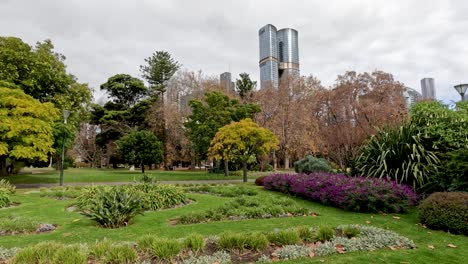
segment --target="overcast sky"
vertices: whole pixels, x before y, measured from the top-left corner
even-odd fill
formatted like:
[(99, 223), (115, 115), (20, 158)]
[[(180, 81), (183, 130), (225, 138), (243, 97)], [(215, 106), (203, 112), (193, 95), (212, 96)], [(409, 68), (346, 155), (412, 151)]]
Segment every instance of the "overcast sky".
[(64, 54), (69, 71), (79, 79), (99, 92), (99, 85), (116, 73), (127, 73), (140, 77), (139, 66), (156, 50), (166, 50), (189, 71), (201, 70), (207, 75), (217, 75), (229, 69), (236, 78), (240, 72), (248, 72), (254, 79), (259, 80), (259, 58), (258, 29), (269, 22), (278, 28), (291, 27), (299, 31), (300, 66), (302, 75), (314, 75), (327, 86), (332, 85), (337, 75), (349, 70), (362, 71), (382, 70), (393, 74), (395, 78), (408, 86), (420, 91), (420, 78), (431, 77), (435, 79), (437, 98), (446, 101), (459, 100), (459, 96), (453, 88), (454, 84), (468, 83), (468, 1), (390, 0), (351, 0), (281, 1), (267, 0), (262, 1), (178, 0), (0, 0), (0, 35), (19, 37), (30, 44), (50, 38), (55, 45), (57, 51)]

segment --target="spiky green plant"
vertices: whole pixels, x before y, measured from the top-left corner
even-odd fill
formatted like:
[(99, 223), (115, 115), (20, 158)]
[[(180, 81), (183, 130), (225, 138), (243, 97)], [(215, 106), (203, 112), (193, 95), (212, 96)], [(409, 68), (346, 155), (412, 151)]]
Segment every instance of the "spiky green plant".
[(376, 135), (371, 137), (360, 149), (360, 154), (355, 162), (355, 168), (361, 174), (370, 177), (385, 178), (389, 178), (398, 182), (410, 185), (415, 189), (424, 186), (428, 181), (430, 171), (435, 169), (436, 165), (439, 161), (435, 153), (427, 149), (422, 142), (422, 136), (416, 126), (409, 124), (401, 126), (397, 129), (380, 130)]

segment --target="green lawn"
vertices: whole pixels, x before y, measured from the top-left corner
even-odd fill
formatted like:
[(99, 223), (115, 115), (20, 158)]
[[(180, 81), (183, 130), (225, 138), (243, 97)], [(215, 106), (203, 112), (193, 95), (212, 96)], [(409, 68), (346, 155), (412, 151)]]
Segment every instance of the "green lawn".
[[(336, 226), (342, 224), (352, 224), (371, 225), (392, 230), (413, 240), (419, 248), (411, 250), (381, 250), (370, 252), (349, 253), (327, 257), (290, 261), (288, 263), (323, 263), (319, 260), (329, 263), (464, 263), (468, 257), (468, 238), (461, 235), (453, 235), (445, 232), (426, 229), (418, 225), (417, 214), (414, 209), (409, 214), (399, 215), (400, 219), (396, 219), (391, 215), (367, 214), (349, 212), (296, 198), (292, 198), (304, 206), (319, 214), (319, 216), (295, 217), (255, 220), (227, 221), (188, 225), (170, 225), (169, 220), (188, 212), (197, 212), (218, 206), (233, 198), (223, 198), (205, 194), (189, 194), (196, 202), (186, 206), (172, 209), (146, 213), (142, 216), (137, 216), (133, 224), (127, 227), (115, 229), (105, 229), (97, 226), (92, 222), (75, 212), (68, 212), (66, 209), (72, 200), (57, 200), (49, 198), (41, 198), (36, 190), (20, 190), (14, 197), (14, 201), (19, 202), (19, 206), (0, 210), (0, 217), (15, 216), (29, 217), (41, 222), (46, 222), (59, 225), (59, 229), (50, 233), (13, 236), (0, 236), (0, 244), (4, 247), (21, 247), (44, 241), (57, 241), (65, 243), (71, 243), (94, 242), (105, 237), (120, 241), (133, 241), (145, 234), (155, 234), (159, 236), (175, 238), (183, 237), (192, 232), (197, 232), (204, 235), (217, 234), (230, 230), (235, 232), (250, 231), (270, 231), (276, 228), (285, 228), (300, 225), (307, 225), (316, 226), (323, 225)], [(261, 190), (258, 199), (268, 196), (281, 197), (287, 195)], [(447, 248), (448, 243), (455, 244), (457, 248)], [(434, 250), (429, 249), (427, 245), (434, 245)]]
[[(84, 182), (88, 183), (99, 182), (130, 182), (142, 175), (141, 171), (137, 171), (131, 172), (127, 169), (107, 169), (71, 168), (64, 171), (64, 184), (69, 183)], [(203, 170), (187, 171), (189, 170), (178, 171), (146, 170), (145, 173), (153, 176), (160, 181), (179, 181), (202, 180), (242, 180), (242, 176), (231, 176), (227, 177), (222, 174), (209, 173)], [(59, 171), (45, 168), (47, 169), (26, 169), (27, 174), (22, 174), (6, 177), (11, 183), (16, 184), (43, 183), (59, 183)], [(250, 172), (249, 179), (255, 179), (260, 174), (257, 172)]]

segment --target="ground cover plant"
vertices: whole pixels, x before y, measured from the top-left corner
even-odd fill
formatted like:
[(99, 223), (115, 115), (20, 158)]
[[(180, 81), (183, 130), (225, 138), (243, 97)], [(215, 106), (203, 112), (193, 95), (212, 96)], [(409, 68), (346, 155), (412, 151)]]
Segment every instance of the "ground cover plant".
[(146, 235), (134, 242), (128, 242), (124, 243), (105, 239), (92, 244), (77, 244), (67, 245), (55, 242), (44, 242), (18, 250), (14, 256), (9, 256), (11, 263), (123, 263), (148, 262), (155, 260), (159, 263), (172, 263), (176, 262), (191, 263), (206, 263), (199, 261), (221, 258), (225, 263), (240, 262), (283, 260), (305, 257), (323, 256), (332, 254), (359, 251), (370, 251), (383, 248), (400, 249), (410, 249), (416, 247), (412, 241), (394, 232), (374, 227), (354, 225), (351, 227), (359, 231), (359, 235), (350, 238), (342, 235), (339, 231), (351, 228), (345, 225), (336, 229), (328, 228), (338, 235), (319, 242), (317, 228), (308, 227), (316, 235), (312, 241), (308, 241), (300, 239), (298, 229), (293, 228), (261, 233), (262, 232), (243, 232), (239, 233), (225, 232), (215, 237), (206, 238), (198, 234), (192, 234), (184, 239), (162, 238), (156, 235)]
[(9, 216), (7, 217), (0, 217), (0, 235), (6, 235), (26, 233), (34, 233), (39, 226), (39, 222), (36, 221), (28, 218), (17, 216)]
[(123, 226), (127, 226), (136, 215), (141, 214), (146, 210), (155, 210), (173, 207), (187, 202), (188, 201), (185, 195), (179, 188), (169, 185), (159, 185), (144, 183), (140, 184), (115, 186), (94, 186), (82, 189), (82, 193), (77, 199), (76, 205), (82, 214), (88, 217), (104, 227), (116, 228)]
[(216, 185), (197, 185), (193, 186), (188, 186), (183, 189), (187, 192), (215, 194), (224, 197), (236, 197), (244, 195), (249, 196), (254, 196), (258, 194), (258, 192), (255, 188), (242, 186), (236, 186), (232, 185), (228, 186)]
[(308, 199), (320, 202), (325, 205), (333, 206), (347, 210), (359, 212), (374, 212), (398, 213), (408, 211), (410, 207), (414, 205), (417, 200), (417, 195), (407, 186), (398, 184), (394, 182), (381, 179), (357, 177), (349, 177), (342, 174), (317, 173), (311, 174), (274, 174), (269, 176), (264, 179), (264, 188), (268, 190), (281, 191), (279, 192), (288, 193)]
[(317, 214), (301, 206), (291, 199), (283, 198), (275, 198), (277, 199), (267, 198), (260, 199), (255, 196), (240, 196), (218, 207), (209, 209), (203, 212), (191, 212), (180, 216), (175, 219), (176, 224), (189, 224), (205, 222), (229, 220), (256, 219), (278, 217), (287, 217), (298, 216), (315, 215)]
[[(318, 213), (318, 217), (311, 216), (249, 219), (238, 221), (216, 221), (187, 225), (170, 225), (170, 220), (187, 213), (198, 213), (221, 206), (236, 199), (235, 197), (223, 197), (206, 194), (191, 193), (186, 195), (195, 202), (168, 210), (147, 211), (144, 215), (137, 215), (130, 224), (124, 228), (110, 229), (102, 228), (86, 217), (66, 209), (72, 201), (68, 200), (57, 200), (41, 197), (39, 191), (18, 189), (14, 197), (19, 206), (0, 209), (0, 218), (15, 215), (33, 219), (40, 223), (52, 222), (59, 227), (55, 231), (39, 234), (29, 233), (18, 236), (0, 236), (0, 242), (6, 255), (11, 255), (15, 250), (35, 245), (41, 242), (57, 242), (65, 245), (86, 244), (90, 247), (105, 238), (118, 244), (128, 241), (136, 241), (143, 236), (149, 234), (162, 238), (176, 239), (185, 245), (185, 237), (194, 232), (201, 234), (205, 239), (206, 246), (196, 255), (184, 246), (182, 253), (186, 254), (183, 263), (207, 263), (202, 261), (208, 259), (208, 264), (212, 260), (224, 263), (229, 259), (233, 262), (238, 262), (239, 258), (234, 251), (225, 251), (215, 248), (220, 235), (228, 230), (237, 233), (247, 233), (256, 232), (265, 234), (282, 230), (286, 227), (297, 227), (301, 241), (316, 242), (315, 233), (321, 226), (360, 225), (377, 227), (396, 232), (414, 241), (417, 246), (416, 250), (393, 250), (389, 249), (341, 254), (285, 261), (289, 263), (322, 263), (321, 261), (332, 263), (372, 263), (376, 262), (397, 263), (403, 262), (418, 263), (463, 263), (468, 257), (468, 253), (463, 249), (468, 247), (468, 238), (461, 235), (426, 229), (420, 224), (416, 210), (412, 209), (406, 214), (370, 214), (356, 213), (322, 205), (318, 203), (259, 188), (256, 198), (262, 203), (264, 199), (288, 199), (296, 202), (299, 206)], [(255, 252), (248, 249), (242, 253), (250, 252), (246, 256), (252, 262), (257, 261), (263, 254), (271, 260), (274, 256), (267, 252)], [(135, 246), (134, 242), (125, 242), (131, 245)], [(138, 256), (142, 256), (137, 247)], [(87, 260), (92, 261), (89, 254)], [(293, 245), (298, 247), (303, 245)]]
[(40, 188), (40, 196), (42, 197), (46, 197), (58, 199), (71, 199), (76, 198), (81, 195), (81, 191), (83, 187), (77, 186), (67, 186), (65, 187), (61, 186), (57, 186), (59, 187), (45, 188)]

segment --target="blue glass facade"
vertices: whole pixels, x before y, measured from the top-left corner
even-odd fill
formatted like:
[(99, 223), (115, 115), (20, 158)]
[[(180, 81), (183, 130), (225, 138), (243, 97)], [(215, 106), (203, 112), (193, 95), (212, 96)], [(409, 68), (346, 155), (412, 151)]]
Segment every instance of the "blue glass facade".
[(259, 39), (260, 59), (259, 63), (260, 71), (260, 80), (262, 88), (268, 85), (273, 85), (274, 87), (278, 87), (279, 79), (283, 76), (290, 75), (299, 76), (299, 60), (298, 37), (298, 33), (296, 30), (288, 28), (282, 29), (278, 31), (275, 26), (269, 24), (259, 29)]

